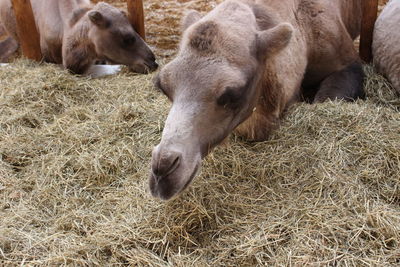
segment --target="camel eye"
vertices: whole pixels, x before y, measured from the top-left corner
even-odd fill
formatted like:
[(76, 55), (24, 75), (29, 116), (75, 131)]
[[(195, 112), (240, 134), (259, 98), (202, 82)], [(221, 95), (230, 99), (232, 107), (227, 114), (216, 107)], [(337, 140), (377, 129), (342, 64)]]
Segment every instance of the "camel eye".
[(234, 88), (229, 87), (225, 89), (224, 93), (220, 96), (218, 97), (217, 102), (218, 105), (223, 107), (227, 107), (233, 109), (237, 108), (240, 105), (242, 97), (241, 96), (241, 90)]
[(123, 39), (123, 44), (126, 46), (130, 46), (134, 44), (135, 42), (135, 37), (132, 35), (126, 35), (128, 36), (124, 36)]

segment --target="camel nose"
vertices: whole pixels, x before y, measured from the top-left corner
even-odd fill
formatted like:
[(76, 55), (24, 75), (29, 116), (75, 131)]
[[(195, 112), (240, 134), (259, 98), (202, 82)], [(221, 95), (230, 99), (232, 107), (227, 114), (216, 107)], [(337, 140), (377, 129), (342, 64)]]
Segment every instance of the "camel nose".
[(181, 153), (174, 151), (163, 150), (158, 147), (157, 147), (153, 150), (152, 161), (152, 171), (157, 181), (167, 176), (177, 169), (179, 166), (181, 161), (182, 155)]
[(159, 65), (158, 66), (157, 62), (154, 61), (150, 63), (149, 66), (150, 70), (153, 71), (157, 70), (157, 69)]
[(147, 59), (146, 64), (149, 67), (150, 71), (155, 71), (158, 67), (158, 63), (157, 65), (156, 59), (153, 53), (151, 53)]

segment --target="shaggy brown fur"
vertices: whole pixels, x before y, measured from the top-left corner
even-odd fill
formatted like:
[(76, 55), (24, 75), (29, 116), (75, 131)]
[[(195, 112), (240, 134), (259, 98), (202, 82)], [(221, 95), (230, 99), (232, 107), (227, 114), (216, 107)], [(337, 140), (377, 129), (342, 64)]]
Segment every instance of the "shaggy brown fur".
[(190, 39), (190, 44), (192, 47), (200, 52), (206, 52), (210, 53), (214, 52), (214, 50), (215, 46), (214, 41), (218, 33), (218, 27), (214, 22), (210, 21), (204, 23), (197, 28), (196, 29)]

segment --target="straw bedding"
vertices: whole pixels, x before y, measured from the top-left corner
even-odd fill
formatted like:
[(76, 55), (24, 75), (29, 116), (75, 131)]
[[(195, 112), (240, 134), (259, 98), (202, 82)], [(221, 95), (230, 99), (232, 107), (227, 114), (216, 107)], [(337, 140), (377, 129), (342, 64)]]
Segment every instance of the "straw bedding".
[(395, 266), (400, 264), (400, 100), (388, 83), (368, 66), (367, 100), (354, 103), (331, 102), (318, 105), (296, 104), (289, 112), (269, 141), (258, 143), (249, 143), (233, 135), (227, 143), (217, 148), (204, 162), (201, 174), (190, 188), (178, 198), (166, 203), (153, 199), (146, 188), (152, 147), (158, 143), (169, 105), (165, 97), (152, 88), (152, 75), (135, 75), (125, 72), (116, 76), (94, 80), (72, 76), (52, 65), (18, 61), (10, 67), (0, 67), (0, 264), (9, 266), (25, 264), (48, 266), (64, 265), (200, 266), (302, 266), (306, 265), (335, 266)]

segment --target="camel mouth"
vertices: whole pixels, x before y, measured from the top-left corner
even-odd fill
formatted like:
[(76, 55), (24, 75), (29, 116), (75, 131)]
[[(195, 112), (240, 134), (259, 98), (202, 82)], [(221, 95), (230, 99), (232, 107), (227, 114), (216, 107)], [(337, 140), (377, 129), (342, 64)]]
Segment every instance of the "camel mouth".
[(103, 56), (98, 59), (104, 61), (105, 61), (109, 64), (114, 65), (118, 65), (120, 64), (128, 66), (130, 70), (136, 73), (143, 74), (148, 74), (153, 72), (157, 70), (159, 66), (157, 62), (155, 61), (151, 61), (151, 60), (140, 63), (126, 64), (126, 62), (118, 61), (110, 58), (106, 56)]
[[(178, 166), (174, 168), (174, 170), (168, 173), (166, 176), (162, 177), (156, 176), (152, 170), (149, 179), (149, 186), (152, 196), (160, 199), (166, 201), (171, 199), (177, 196), (185, 190), (191, 184), (193, 180), (196, 176), (200, 168), (200, 162), (195, 165), (189, 176), (185, 177), (179, 174), (182, 172)], [(178, 181), (185, 181), (183, 184)]]
[(192, 173), (187, 181), (180, 191), (179, 190), (178, 194), (182, 192), (190, 185), (194, 178), (197, 174), (199, 170), (200, 166), (201, 165), (197, 164), (194, 169)]
[(149, 72), (153, 72), (158, 69), (158, 65), (159, 66), (156, 61), (151, 61), (153, 62), (144, 63), (144, 65), (148, 68)]
[(150, 63), (145, 62), (144, 63), (131, 65), (129, 67), (133, 72), (141, 74), (148, 74), (153, 72), (157, 70), (158, 66), (159, 65), (155, 62), (148, 62)]

